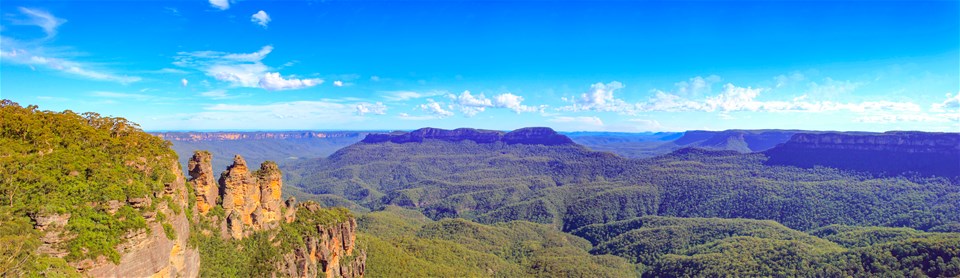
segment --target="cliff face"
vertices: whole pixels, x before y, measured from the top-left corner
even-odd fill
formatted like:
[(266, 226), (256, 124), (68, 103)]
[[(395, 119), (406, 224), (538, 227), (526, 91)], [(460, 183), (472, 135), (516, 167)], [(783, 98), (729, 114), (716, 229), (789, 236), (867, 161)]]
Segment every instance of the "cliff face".
[[(330, 225), (314, 225), (318, 234), (305, 237), (303, 246), (296, 246), (293, 252), (286, 254), (278, 268), (287, 275), (295, 277), (362, 277), (365, 271), (366, 253), (355, 248), (356, 232), (357, 224), (354, 218), (347, 219), (347, 221)], [(309, 213), (320, 211), (320, 206), (315, 203), (306, 203), (299, 206), (297, 210), (303, 210)]]
[(369, 134), (361, 142), (368, 143), (377, 143), (390, 142), (399, 144), (406, 143), (417, 143), (429, 139), (455, 142), (467, 140), (482, 144), (487, 143), (503, 142), (509, 144), (525, 144), (532, 145), (536, 144), (545, 145), (554, 145), (573, 144), (573, 141), (549, 128), (543, 127), (534, 127), (530, 128), (524, 128), (505, 133), (500, 131), (463, 128), (452, 130), (448, 130), (433, 128), (424, 128), (408, 132), (398, 132), (387, 134)]
[(208, 152), (198, 152), (188, 161), (188, 170), (191, 177), (189, 182), (195, 190), (197, 211), (204, 216), (212, 207), (216, 205), (219, 190), (216, 182), (213, 177), (213, 171), (211, 165), (212, 155)]
[(802, 132), (809, 132), (811, 131), (791, 130), (734, 130), (714, 131), (693, 130), (684, 132), (683, 136), (672, 142), (680, 147), (693, 147), (713, 149), (732, 150), (740, 152), (749, 152), (764, 151), (774, 147), (778, 144), (786, 142), (795, 134)]
[(802, 167), (811, 167), (816, 165), (886, 174), (898, 174), (908, 172), (914, 172), (924, 175), (933, 175), (953, 177), (960, 176), (960, 133), (896, 132), (884, 133), (848, 133), (796, 134), (787, 142), (765, 152), (769, 158), (767, 164), (792, 165)]
[[(188, 242), (190, 231), (190, 224), (183, 210), (178, 213), (168, 206), (167, 202), (157, 202), (157, 211), (167, 216), (167, 222), (174, 229), (175, 239), (169, 239), (161, 223), (156, 221), (156, 213), (147, 217), (150, 234), (143, 230), (125, 236), (126, 241), (118, 247), (122, 254), (118, 265), (105, 260), (96, 261), (85, 260), (78, 263), (77, 267), (87, 275), (94, 277), (197, 277), (199, 270), (199, 255), (197, 250), (189, 247)], [(179, 164), (174, 161), (168, 171), (177, 175), (175, 181), (171, 183), (165, 184), (163, 195), (171, 197), (173, 203), (182, 208), (187, 206), (187, 191)], [(149, 198), (137, 198), (128, 200), (129, 204), (136, 206), (147, 206)]]
[[(363, 277), (365, 269), (366, 253), (356, 249), (356, 221), (352, 216), (339, 218), (335, 222), (325, 218), (331, 215), (345, 215), (326, 211), (314, 202), (298, 204), (293, 198), (281, 202), (282, 188), (282, 173), (274, 162), (264, 162), (258, 171), (251, 173), (242, 157), (234, 156), (234, 163), (221, 174), (218, 184), (214, 191), (221, 201), (213, 205), (223, 208), (225, 219), (218, 219), (210, 215), (199, 217), (208, 217), (216, 222), (222, 223), (220, 234), (225, 236), (224, 240), (242, 240), (255, 232), (269, 232), (274, 246), (285, 246), (281, 242), (292, 243), (283, 236), (279, 236), (281, 221), (299, 227), (307, 227), (307, 233), (294, 235), (302, 238), (302, 243), (295, 240), (292, 249), (284, 250), (276, 266), (276, 273), (280, 276), (305, 277)], [(212, 171), (201, 170), (195, 171), (191, 170), (191, 183), (195, 188), (207, 186), (203, 181), (213, 180)], [(191, 164), (191, 169), (210, 169), (209, 152), (196, 152), (190, 161), (196, 161), (197, 165)], [(198, 207), (202, 201), (197, 189)], [(303, 228), (292, 228), (287, 230), (303, 231)], [(216, 231), (209, 231), (217, 235)]]
[(165, 132), (153, 133), (154, 135), (166, 140), (173, 141), (186, 141), (190, 142), (205, 141), (222, 141), (245, 140), (282, 139), (297, 139), (320, 138), (337, 138), (358, 137), (364, 135), (364, 132), (325, 132), (303, 131), (282, 131), (278, 132)]

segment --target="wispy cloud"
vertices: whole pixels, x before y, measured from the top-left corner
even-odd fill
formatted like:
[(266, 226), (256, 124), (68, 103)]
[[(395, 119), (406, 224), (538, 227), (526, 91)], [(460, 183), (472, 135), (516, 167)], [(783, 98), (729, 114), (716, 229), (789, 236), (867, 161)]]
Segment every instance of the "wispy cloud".
[(38, 9), (32, 9), (23, 7), (19, 7), (19, 10), (27, 19), (17, 19), (11, 20), (12, 23), (18, 25), (27, 25), (36, 26), (42, 28), (46, 35), (46, 38), (51, 38), (57, 35), (57, 28), (68, 21), (58, 18), (46, 11)]
[(251, 16), (251, 22), (255, 23), (259, 25), (264, 28), (268, 28), (268, 24), (271, 20), (271, 18), (265, 11), (261, 10)]
[(374, 103), (358, 103), (356, 106), (356, 113), (362, 116), (366, 114), (371, 114), (382, 115), (386, 114), (387, 106), (380, 102)]
[(178, 100), (178, 98), (148, 94), (130, 93), (113, 92), (105, 91), (98, 91), (90, 93), (90, 96), (98, 98), (123, 100), (144, 101), (157, 102)]
[[(69, 59), (44, 56), (41, 48), (28, 49), (20, 48), (14, 48), (10, 49), (0, 49), (0, 57), (3, 63), (8, 63), (28, 66), (35, 69), (40, 68), (61, 72), (69, 75), (88, 79), (117, 82), (123, 84), (136, 82), (142, 80), (141, 77), (116, 74), (105, 70), (99, 69), (93, 64), (70, 60)], [(6, 48), (12, 40), (6, 39), (1, 39), (4, 44), (3, 48)]]
[(559, 108), (559, 110), (576, 112), (581, 111), (591, 111), (614, 112), (628, 113), (633, 111), (633, 106), (615, 96), (616, 92), (625, 87), (622, 83), (617, 81), (613, 81), (608, 83), (599, 82), (591, 85), (590, 90), (582, 94), (578, 97), (568, 98), (566, 97), (562, 98), (563, 101), (571, 103), (571, 105)]
[(292, 78), (286, 79), (281, 77), (279, 73), (274, 72), (272, 73), (268, 72), (263, 75), (258, 84), (262, 88), (268, 90), (285, 90), (306, 88), (321, 84), (324, 80), (313, 78), (315, 79), (300, 79)]
[(209, 4), (213, 7), (217, 8), (221, 10), (226, 10), (230, 8), (230, 5), (229, 0), (209, 0)]
[(384, 91), (380, 92), (383, 98), (390, 101), (403, 101), (413, 99), (429, 97), (437, 96), (446, 94), (446, 92), (442, 91), (419, 92), (413, 91)]
[(0, 36), (0, 62), (27, 66), (35, 70), (51, 70), (73, 76), (87, 79), (117, 82), (125, 84), (140, 81), (141, 77), (123, 75), (111, 72), (96, 64), (78, 61), (74, 59), (77, 54), (61, 53), (64, 51), (52, 51), (44, 47), (45, 42), (57, 34), (57, 28), (66, 21), (42, 10), (19, 7), (19, 11), (27, 19), (11, 19), (12, 24), (37, 26), (42, 28), (47, 35), (45, 39), (25, 42), (10, 37)]
[(273, 51), (273, 47), (268, 45), (253, 53), (230, 53), (211, 51), (179, 52), (175, 59), (174, 65), (186, 68), (192, 68), (201, 71), (217, 80), (227, 82), (234, 86), (244, 87), (261, 88), (268, 90), (281, 90), (300, 89), (315, 86), (324, 82), (320, 78), (309, 78), (303, 79), (281, 76), (279, 72), (271, 72), (269, 67), (263, 64), (262, 60)]

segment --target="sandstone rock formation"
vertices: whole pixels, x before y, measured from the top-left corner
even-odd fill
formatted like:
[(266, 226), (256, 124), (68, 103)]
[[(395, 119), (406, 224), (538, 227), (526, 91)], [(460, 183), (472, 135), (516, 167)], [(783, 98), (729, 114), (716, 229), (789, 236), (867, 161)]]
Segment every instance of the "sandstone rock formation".
[(196, 209), (201, 215), (205, 215), (212, 207), (216, 205), (219, 190), (216, 182), (213, 177), (213, 171), (211, 165), (212, 155), (208, 152), (196, 152), (189, 161), (188, 166), (189, 175), (191, 176), (190, 183), (195, 190), (196, 200)]
[(472, 129), (470, 128), (461, 128), (453, 130), (448, 130), (433, 128), (424, 128), (408, 132), (396, 132), (388, 134), (369, 134), (361, 142), (368, 143), (376, 143), (389, 142), (401, 144), (404, 143), (417, 143), (429, 139), (455, 142), (466, 140), (473, 141), (480, 144), (502, 142), (507, 144), (550, 145), (556, 145), (573, 144), (572, 140), (565, 136), (560, 134), (549, 128), (543, 127), (533, 127), (529, 128), (524, 128), (505, 133), (501, 131)]
[[(206, 217), (220, 223), (219, 231), (200, 231), (205, 234), (218, 233), (226, 240), (241, 240), (255, 232), (261, 231), (271, 233), (272, 238), (277, 239), (278, 227), (282, 222), (309, 228), (310, 232), (302, 236), (302, 243), (295, 243), (292, 250), (287, 250), (277, 264), (275, 275), (297, 277), (363, 277), (365, 270), (366, 254), (361, 250), (357, 250), (355, 246), (357, 224), (355, 219), (351, 217), (331, 223), (318, 221), (313, 215), (324, 214), (319, 204), (312, 202), (297, 204), (293, 197), (281, 202), (282, 190), (282, 173), (274, 162), (264, 162), (257, 171), (251, 173), (244, 159), (239, 156), (234, 156), (234, 162), (221, 175), (218, 181), (218, 187), (209, 187), (208, 181), (213, 180), (210, 162), (210, 154), (206, 152), (196, 152), (190, 160), (191, 184), (196, 187), (205, 187), (213, 190), (214, 194), (221, 201), (212, 203), (211, 209), (219, 207), (224, 211), (223, 219), (209, 215), (198, 217)], [(201, 202), (207, 202), (211, 199), (199, 200), (202, 194), (198, 193), (198, 208)], [(304, 213), (305, 218), (297, 219), (298, 213)], [(206, 191), (202, 196), (207, 198)], [(282, 246), (276, 241), (277, 246)]]
[[(220, 205), (224, 210), (226, 218), (226, 231), (234, 239), (242, 238), (251, 232), (275, 227), (283, 217), (281, 210), (282, 202), (281, 198), (282, 176), (277, 165), (272, 162), (264, 162), (258, 171), (251, 173), (244, 159), (238, 155), (234, 157), (234, 162), (220, 176), (217, 187), (212, 187), (207, 183), (213, 179), (210, 163), (210, 154), (206, 152), (195, 152), (194, 156), (190, 159), (191, 179), (197, 193), (197, 208), (210, 204)], [(197, 210), (201, 214), (205, 214), (210, 208)], [(219, 197), (219, 202), (210, 203), (210, 200), (217, 200), (210, 195)]]
[[(292, 253), (285, 254), (279, 268), (284, 274), (294, 277), (363, 277), (365, 271), (366, 253), (355, 248), (357, 223), (353, 217), (347, 221), (330, 225), (316, 225), (317, 235), (307, 236), (304, 240), (304, 245), (295, 247)], [(298, 205), (298, 210), (305, 210), (309, 212), (315, 212), (321, 209), (318, 203), (310, 202)]]

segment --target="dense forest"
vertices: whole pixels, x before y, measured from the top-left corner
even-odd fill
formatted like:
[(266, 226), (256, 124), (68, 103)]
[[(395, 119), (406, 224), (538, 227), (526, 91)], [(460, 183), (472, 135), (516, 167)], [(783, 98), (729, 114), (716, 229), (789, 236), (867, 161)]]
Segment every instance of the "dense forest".
[[(474, 141), (426, 140), (414, 143), (356, 143), (326, 158), (287, 166), (287, 180), (308, 193), (340, 197), (339, 204), (347, 201), (376, 215), (402, 208), (424, 216), (420, 223), (472, 220), (471, 225), (503, 225), (507, 223), (535, 223), (588, 239), (590, 253), (616, 255), (637, 264), (639, 274), (652, 276), (706, 276), (727, 273), (750, 276), (939, 275), (959, 275), (960, 251), (957, 247), (960, 226), (960, 187), (956, 178), (918, 175), (892, 176), (817, 166), (805, 168), (768, 164), (766, 154), (686, 148), (649, 159), (630, 159), (572, 144), (547, 146), (535, 144), (478, 143)], [(367, 237), (400, 249), (406, 239)], [(412, 234), (420, 234), (418, 226), (398, 222), (393, 224)], [(371, 256), (371, 268), (382, 262), (375, 254)]]

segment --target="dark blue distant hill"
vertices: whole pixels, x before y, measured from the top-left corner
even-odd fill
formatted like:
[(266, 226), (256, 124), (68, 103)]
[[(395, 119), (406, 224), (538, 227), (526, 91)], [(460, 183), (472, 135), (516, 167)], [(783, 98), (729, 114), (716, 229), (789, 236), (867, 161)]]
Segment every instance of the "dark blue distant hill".
[(764, 152), (769, 158), (766, 164), (777, 165), (790, 165), (802, 167), (824, 166), (842, 169), (854, 170), (889, 175), (897, 175), (910, 172), (926, 175), (953, 177), (960, 176), (960, 133), (939, 133), (894, 131), (883, 133), (839, 133), (835, 132), (818, 134), (800, 133), (793, 135), (790, 140)]

